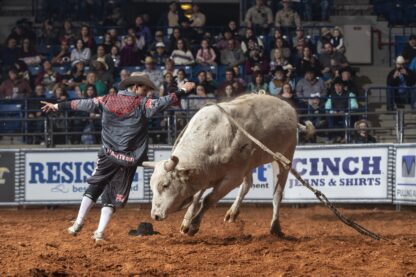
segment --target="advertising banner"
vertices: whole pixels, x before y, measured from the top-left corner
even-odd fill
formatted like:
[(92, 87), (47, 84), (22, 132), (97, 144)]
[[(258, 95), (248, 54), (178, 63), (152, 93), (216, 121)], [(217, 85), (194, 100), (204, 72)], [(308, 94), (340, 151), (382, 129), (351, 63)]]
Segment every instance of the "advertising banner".
[[(97, 157), (97, 150), (64, 150), (54, 149), (54, 151), (42, 152), (26, 152), (25, 157), (25, 201), (36, 201), (40, 202), (57, 201), (80, 201), (84, 193), (88, 186), (87, 179), (93, 172), (96, 165)], [(129, 200), (140, 200), (144, 198), (143, 168), (139, 167), (133, 181)]]
[(7, 151), (0, 151), (0, 202), (5, 203), (11, 203), (15, 201), (15, 153)]
[[(381, 202), (392, 203), (389, 194), (390, 185), (388, 183), (388, 160), (389, 156), (388, 145), (371, 146), (355, 146), (351, 145), (345, 147), (339, 146), (327, 146), (320, 148), (299, 148), (296, 150), (292, 165), (311, 186), (321, 191), (327, 196), (330, 201), (337, 202)], [(313, 202), (318, 201), (313, 193), (304, 186), (290, 174), (284, 192), (284, 202), (296, 203)]]
[(396, 151), (396, 160), (395, 169), (396, 173), (395, 184), (395, 199), (394, 203), (401, 204), (416, 204), (416, 145), (402, 146), (398, 145)]
[[(338, 147), (328, 146), (315, 148), (301, 147), (297, 148), (293, 162), (293, 167), (315, 188), (322, 191), (333, 202), (379, 202), (392, 203), (388, 193), (392, 186), (388, 184), (388, 145), (381, 145), (376, 147), (360, 146)], [(272, 164), (265, 164), (253, 170), (253, 185), (245, 198), (245, 202), (271, 202), (278, 172), (274, 172)], [(298, 203), (317, 202), (315, 195), (297, 181), (290, 173), (284, 192), (283, 201), (287, 203)], [(155, 160), (168, 159), (171, 151), (164, 149), (155, 149)], [(223, 198), (223, 201), (229, 202), (234, 200), (238, 193), (238, 187)]]

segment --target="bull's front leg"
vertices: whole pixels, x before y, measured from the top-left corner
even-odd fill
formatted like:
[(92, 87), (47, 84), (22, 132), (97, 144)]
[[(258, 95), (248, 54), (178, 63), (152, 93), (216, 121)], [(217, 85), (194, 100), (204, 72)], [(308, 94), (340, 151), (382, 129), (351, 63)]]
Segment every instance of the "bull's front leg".
[(234, 202), (230, 208), (227, 212), (224, 218), (224, 221), (227, 221), (231, 223), (234, 222), (239, 214), (240, 208), (241, 203), (251, 187), (253, 183), (253, 181), (251, 169), (248, 174), (244, 177), (243, 182), (240, 186), (239, 192), (237, 197)]
[(191, 219), (191, 223), (187, 229), (182, 230), (182, 233), (191, 236), (195, 235), (199, 231), (199, 227), (203, 216), (210, 207), (216, 203), (233, 189), (237, 184), (242, 182), (242, 178), (234, 177), (233, 178), (231, 173), (230, 175), (226, 177), (217, 184), (219, 185), (215, 185), (213, 190), (204, 198), (198, 211), (195, 216)]
[(188, 230), (190, 226), (192, 219), (194, 215), (194, 212), (197, 207), (202, 196), (205, 191), (205, 188), (194, 195), (193, 200), (186, 213), (183, 220), (180, 231), (182, 232), (180, 233), (186, 234), (186, 230)]
[(270, 232), (270, 233), (279, 237), (283, 237), (285, 235), (284, 234), (281, 230), (281, 228), (279, 220), (279, 214), (280, 206), (283, 195), (284, 188), (287, 180), (289, 171), (285, 169), (280, 165), (279, 166), (279, 172), (278, 179), (273, 197), (273, 215), (271, 223)]

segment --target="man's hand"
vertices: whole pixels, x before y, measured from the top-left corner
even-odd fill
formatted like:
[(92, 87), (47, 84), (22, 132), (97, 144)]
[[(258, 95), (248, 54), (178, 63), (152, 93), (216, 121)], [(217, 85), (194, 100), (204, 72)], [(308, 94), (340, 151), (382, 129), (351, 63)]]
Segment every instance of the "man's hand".
[(48, 113), (46, 112), (53, 111), (58, 111), (58, 109), (57, 105), (45, 101), (41, 101), (41, 105), (42, 103), (43, 105), (41, 108), (42, 111)]
[(181, 89), (185, 91), (187, 93), (188, 93), (195, 88), (195, 83), (191, 82), (186, 82)]

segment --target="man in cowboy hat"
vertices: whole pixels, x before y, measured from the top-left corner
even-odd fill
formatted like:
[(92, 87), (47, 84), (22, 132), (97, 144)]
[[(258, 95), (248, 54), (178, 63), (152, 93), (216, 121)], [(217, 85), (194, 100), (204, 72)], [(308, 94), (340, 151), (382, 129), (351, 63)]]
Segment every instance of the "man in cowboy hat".
[(91, 177), (87, 179), (89, 186), (83, 197), (77, 218), (73, 225), (67, 229), (70, 235), (77, 235), (83, 227), (85, 216), (101, 194), (103, 207), (98, 227), (93, 236), (94, 241), (98, 242), (104, 240), (104, 231), (116, 207), (123, 207), (127, 202), (133, 178), (138, 167), (147, 157), (148, 135), (147, 120), (157, 113), (173, 104), (178, 103), (181, 97), (193, 89), (196, 84), (189, 82), (185, 83), (181, 89), (166, 96), (155, 99), (146, 98), (147, 92), (158, 89), (146, 74), (140, 73), (135, 73), (121, 82), (119, 86), (123, 90), (114, 95), (108, 95), (91, 99), (82, 99), (54, 104), (42, 101), (42, 111), (47, 112), (51, 111), (78, 110), (88, 112), (100, 110), (102, 114), (102, 146), (99, 151), (97, 165)]

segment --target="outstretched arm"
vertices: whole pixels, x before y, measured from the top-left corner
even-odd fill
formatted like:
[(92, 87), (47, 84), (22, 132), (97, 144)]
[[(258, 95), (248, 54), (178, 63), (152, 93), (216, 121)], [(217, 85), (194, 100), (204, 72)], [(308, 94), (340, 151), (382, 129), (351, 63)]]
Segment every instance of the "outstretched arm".
[(56, 104), (50, 103), (45, 101), (41, 101), (42, 106), (41, 109), (43, 112), (56, 111), (74, 110), (75, 111), (96, 112), (100, 104), (100, 99), (101, 98), (97, 97), (96, 98), (88, 99), (80, 99), (69, 101), (63, 102)]
[(174, 93), (171, 93), (165, 96), (161, 97), (157, 99), (151, 99), (145, 98), (143, 102), (142, 103), (142, 109), (145, 116), (145, 117), (150, 118), (156, 114), (157, 113), (165, 109), (174, 104), (179, 102), (180, 98), (188, 93), (195, 87), (195, 83), (191, 82), (186, 82), (181, 89)]

